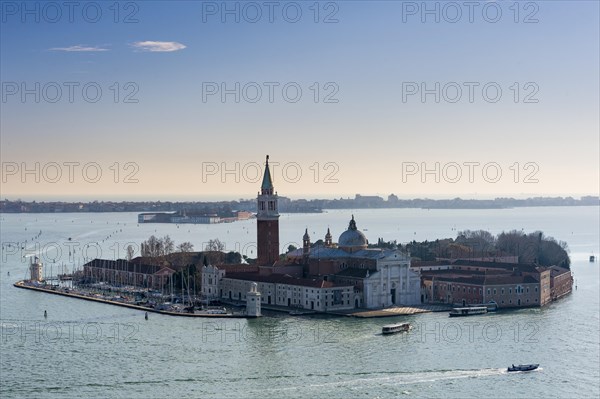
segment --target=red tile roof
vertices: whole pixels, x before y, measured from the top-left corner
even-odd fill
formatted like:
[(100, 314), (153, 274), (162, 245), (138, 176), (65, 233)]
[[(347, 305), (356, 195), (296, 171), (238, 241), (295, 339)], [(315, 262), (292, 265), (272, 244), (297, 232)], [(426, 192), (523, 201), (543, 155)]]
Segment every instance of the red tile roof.
[(235, 272), (257, 272), (259, 271), (259, 267), (255, 265), (241, 264), (216, 264), (215, 267), (226, 272), (227, 274)]
[(549, 267), (551, 276), (553, 279), (554, 277), (562, 275), (566, 273), (568, 273), (572, 272), (568, 269), (557, 266), (551, 266)]
[(134, 262), (121, 259), (117, 260), (113, 260), (95, 259), (83, 265), (85, 269), (86, 267), (110, 270), (115, 270), (119, 272), (128, 272), (146, 274), (150, 275), (155, 274), (164, 269), (174, 272), (172, 268), (166, 266), (150, 264), (145, 264), (138, 261), (142, 258), (135, 258), (139, 260)]

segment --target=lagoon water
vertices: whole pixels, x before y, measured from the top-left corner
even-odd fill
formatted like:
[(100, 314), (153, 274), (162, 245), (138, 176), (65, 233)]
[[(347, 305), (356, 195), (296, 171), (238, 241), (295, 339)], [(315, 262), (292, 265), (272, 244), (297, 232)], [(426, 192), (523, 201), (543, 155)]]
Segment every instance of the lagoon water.
[[(372, 242), (380, 237), (398, 242), (453, 237), (462, 229), (486, 229), (493, 233), (515, 229), (531, 232), (536, 230), (568, 242), (577, 289), (569, 296), (542, 309), (508, 311), (457, 321), (442, 313), (379, 319), (316, 317), (292, 317), (274, 314), (255, 320), (212, 320), (177, 318), (153, 314), (145, 321), (143, 312), (14, 288), (12, 284), (26, 276), (29, 255), (35, 252), (43, 259), (47, 272), (70, 269), (86, 257), (124, 257), (128, 243), (138, 244), (152, 234), (162, 236), (169, 234), (176, 243), (190, 240), (199, 251), (209, 239), (218, 238), (230, 249), (255, 257), (255, 220), (215, 225), (193, 225), (137, 224), (136, 213), (81, 214), (0, 214), (2, 257), (0, 268), (0, 313), (1, 331), (0, 398), (79, 398), (84, 397), (123, 398), (202, 397), (257, 398), (362, 397), (366, 398), (495, 397), (598, 397), (600, 393), (600, 286), (599, 263), (588, 263), (588, 256), (600, 254), (599, 207), (551, 207), (494, 210), (338, 210), (320, 214), (283, 214), (280, 220), (281, 246), (298, 245), (306, 227), (313, 241), (323, 237), (329, 226), (335, 239), (346, 227), (353, 212), (358, 226)], [(409, 321), (416, 326), (410, 333), (380, 336), (381, 325), (393, 321)], [(505, 373), (511, 363), (541, 363), (541, 369), (528, 373)]]

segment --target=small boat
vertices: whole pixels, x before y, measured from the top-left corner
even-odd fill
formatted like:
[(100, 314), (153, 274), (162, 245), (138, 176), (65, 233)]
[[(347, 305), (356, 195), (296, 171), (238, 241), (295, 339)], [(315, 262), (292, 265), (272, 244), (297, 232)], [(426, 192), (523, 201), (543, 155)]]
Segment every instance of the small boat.
[(489, 311), (488, 310), (487, 306), (474, 306), (470, 307), (466, 307), (454, 308), (450, 311), (449, 316), (452, 317), (470, 316), (473, 315), (485, 314)]
[(593, 262), (591, 263), (595, 262), (595, 256), (593, 255), (592, 254), (589, 258), (589, 262)]
[(401, 332), (407, 332), (413, 327), (408, 323), (395, 323), (397, 324), (384, 325), (382, 328), (382, 334), (386, 335), (389, 334), (393, 334)]
[(523, 364), (515, 366), (514, 363), (510, 368), (509, 366), (507, 370), (508, 372), (525, 371), (532, 371), (538, 368), (540, 364)]

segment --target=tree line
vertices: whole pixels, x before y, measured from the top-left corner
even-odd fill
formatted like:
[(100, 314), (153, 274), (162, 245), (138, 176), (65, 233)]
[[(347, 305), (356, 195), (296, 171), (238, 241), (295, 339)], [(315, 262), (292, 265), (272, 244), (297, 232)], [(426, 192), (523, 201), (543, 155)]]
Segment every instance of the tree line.
[(419, 242), (413, 240), (405, 245), (399, 244), (395, 241), (384, 241), (381, 237), (377, 243), (369, 246), (381, 248), (397, 248), (409, 253), (414, 258), (425, 261), (433, 261), (439, 258), (449, 259), (512, 256), (517, 256), (519, 263), (535, 263), (545, 267), (553, 265), (570, 268), (569, 248), (567, 243), (546, 235), (540, 231), (528, 233), (517, 230), (513, 230), (494, 235), (484, 230), (465, 230), (458, 232), (456, 239), (450, 238)]

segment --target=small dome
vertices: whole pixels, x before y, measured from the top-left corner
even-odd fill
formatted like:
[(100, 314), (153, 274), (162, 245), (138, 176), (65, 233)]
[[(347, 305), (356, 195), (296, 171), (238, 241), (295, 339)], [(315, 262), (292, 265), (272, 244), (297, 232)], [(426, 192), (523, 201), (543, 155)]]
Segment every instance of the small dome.
[(361, 231), (357, 229), (355, 221), (353, 215), (347, 230), (341, 234), (338, 240), (338, 246), (342, 248), (354, 249), (365, 248), (367, 247), (368, 242), (365, 236)]

